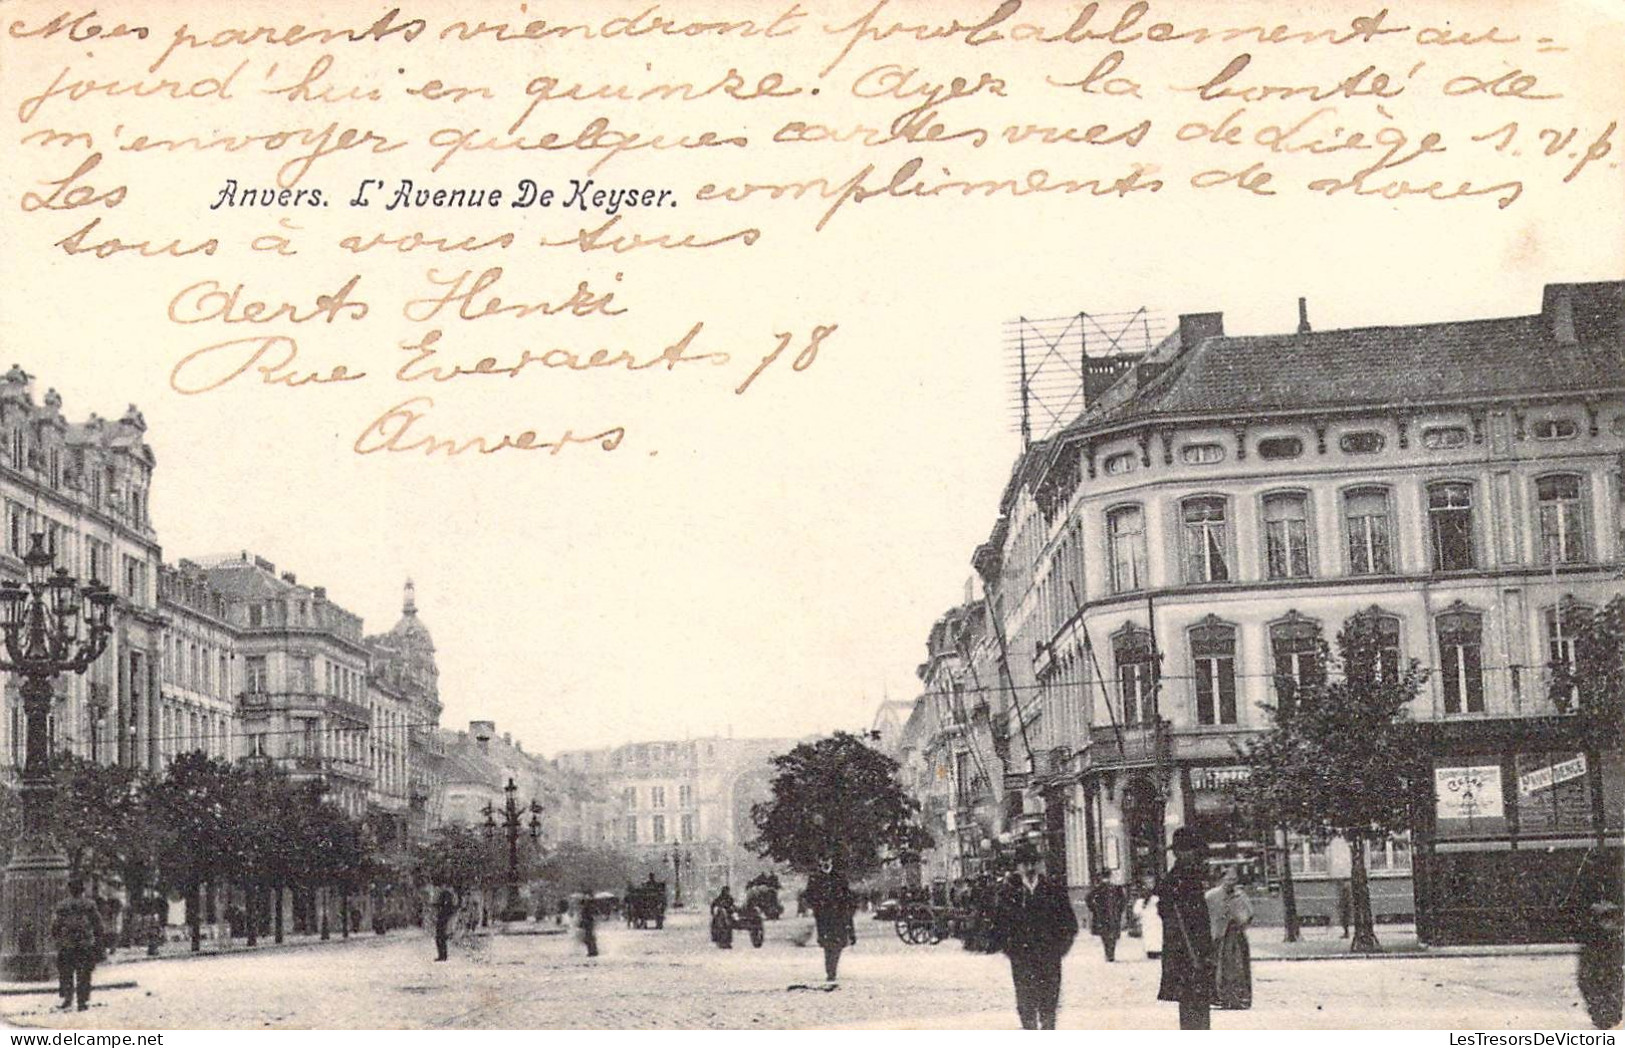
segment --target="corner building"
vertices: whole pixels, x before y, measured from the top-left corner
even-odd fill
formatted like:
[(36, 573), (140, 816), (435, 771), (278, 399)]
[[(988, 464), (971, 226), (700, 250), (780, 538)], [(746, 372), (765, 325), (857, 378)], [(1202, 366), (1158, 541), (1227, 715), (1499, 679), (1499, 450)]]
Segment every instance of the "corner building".
[[(1588, 741), (1548, 698), (1549, 666), (1573, 657), (1558, 610), (1569, 603), (1597, 607), (1622, 591), (1621, 468), (1625, 458), (1625, 282), (1548, 285), (1538, 314), (1317, 333), (1303, 316), (1295, 334), (1226, 337), (1221, 313), (1180, 316), (1179, 327), (1066, 429), (1025, 451), (1004, 494), (998, 524), (976, 555), (1002, 663), (994, 725), (1009, 755), (1005, 778), (1024, 795), (1021, 827), (1044, 840), (1076, 890), (1098, 869), (1125, 883), (1160, 871), (1170, 830), (1191, 824), (1212, 843), (1213, 856), (1273, 883), (1282, 874), (1271, 831), (1236, 806), (1230, 787), (1248, 775), (1235, 748), (1268, 724), (1265, 709), (1320, 672), (1318, 649), (1356, 615), (1381, 622), (1395, 667), (1415, 658), (1430, 674), (1411, 711), (1425, 742), (1412, 831), (1372, 849), (1373, 904), (1378, 916), (1415, 913), (1423, 939), (1543, 938), (1559, 925), (1563, 894), (1587, 848), (1620, 848), (1623, 772), (1619, 738)], [(1324, 902), (1325, 855), (1308, 841), (1285, 842), (1305, 910)], [(1442, 785), (1466, 775), (1491, 785), (1492, 799), (1465, 813)]]

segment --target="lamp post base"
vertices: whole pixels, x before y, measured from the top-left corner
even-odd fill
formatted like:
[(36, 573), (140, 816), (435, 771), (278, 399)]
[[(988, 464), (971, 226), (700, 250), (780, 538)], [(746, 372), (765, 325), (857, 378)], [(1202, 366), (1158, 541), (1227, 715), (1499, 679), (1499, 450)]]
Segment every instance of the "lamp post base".
[(59, 855), (16, 856), (4, 869), (0, 895), (0, 978), (14, 982), (46, 982), (56, 980), (56, 960), (50, 929), (53, 912), (57, 904), (66, 894), (68, 866), (65, 858)]

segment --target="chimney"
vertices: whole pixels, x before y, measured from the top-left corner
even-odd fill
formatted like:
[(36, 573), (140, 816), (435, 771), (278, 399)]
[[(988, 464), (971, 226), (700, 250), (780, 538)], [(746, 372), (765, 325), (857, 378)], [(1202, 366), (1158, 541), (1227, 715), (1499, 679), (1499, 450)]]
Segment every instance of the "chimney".
[(283, 581), (291, 585), (297, 585), (297, 579), (295, 573), (291, 572), (284, 572), (280, 575)]
[(313, 589), (314, 599), (321, 601), (326, 599), (327, 595), (326, 588), (322, 586), (318, 586)]
[(1307, 299), (1299, 296), (1298, 303), (1299, 318), (1297, 330), (1297, 334), (1305, 334), (1310, 333), (1311, 327), (1308, 319), (1307, 308)]
[(512, 743), (511, 733), (507, 732), (503, 732), (502, 735), (503, 742), (511, 747)]
[(1558, 343), (1596, 345), (1617, 349), (1625, 340), (1625, 281), (1549, 284), (1544, 289), (1542, 315), (1553, 339)]
[(476, 741), (481, 752), (489, 752), (489, 744), (491, 739), (495, 734), (495, 726), (493, 721), (470, 721), (469, 728), (469, 733)]
[(1206, 338), (1223, 336), (1224, 332), (1222, 311), (1211, 313), (1183, 314), (1179, 315), (1179, 345), (1181, 353), (1186, 352)]

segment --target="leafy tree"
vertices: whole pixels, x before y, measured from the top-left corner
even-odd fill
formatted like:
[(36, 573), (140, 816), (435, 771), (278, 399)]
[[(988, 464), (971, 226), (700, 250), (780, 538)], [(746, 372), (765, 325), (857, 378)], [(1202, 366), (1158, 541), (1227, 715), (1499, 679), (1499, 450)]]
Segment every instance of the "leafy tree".
[(771, 760), (776, 770), (769, 800), (753, 806), (751, 815), (759, 834), (753, 845), (758, 853), (803, 872), (814, 872), (822, 858), (831, 858), (847, 876), (859, 877), (878, 868), (887, 856), (905, 861), (932, 845), (931, 837), (914, 821), (920, 805), (903, 791), (897, 777), (898, 763), (848, 733), (840, 732), (812, 743), (803, 743)]
[(161, 883), (185, 896), (193, 951), (201, 949), (201, 889), (204, 883), (217, 881), (231, 872), (237, 838), (230, 821), (239, 810), (237, 798), (242, 772), (228, 763), (195, 752), (177, 757), (170, 765), (164, 778), (149, 791)]
[(565, 840), (532, 865), (533, 879), (542, 881), (548, 891), (563, 894), (579, 891), (597, 892), (606, 890), (621, 891), (627, 883), (641, 880), (638, 870), (645, 868), (632, 855), (612, 847), (588, 845)]
[(1573, 640), (1574, 656), (1572, 665), (1554, 664), (1551, 693), (1553, 703), (1561, 713), (1578, 713), (1600, 727), (1625, 724), (1625, 596), (1617, 596), (1597, 612), (1574, 605), (1565, 606), (1561, 613), (1564, 633)]
[(1276, 813), (1289, 828), (1322, 840), (1338, 834), (1350, 842), (1354, 953), (1380, 950), (1374, 930), (1365, 857), (1367, 844), (1409, 827), (1408, 784), (1416, 763), (1415, 737), (1407, 710), (1426, 677), (1416, 662), (1384, 677), (1381, 667), (1382, 632), (1374, 610), (1351, 618), (1338, 637), (1340, 680), (1329, 677), (1300, 683), (1290, 704), (1268, 708), (1272, 724), (1269, 730), (1249, 741), (1243, 752), (1253, 771), (1240, 793), (1248, 803)]
[(449, 886), (460, 893), (485, 883), (489, 876), (490, 850), (480, 831), (458, 824), (437, 827), (418, 848), (415, 863), (416, 875), (420, 883)]

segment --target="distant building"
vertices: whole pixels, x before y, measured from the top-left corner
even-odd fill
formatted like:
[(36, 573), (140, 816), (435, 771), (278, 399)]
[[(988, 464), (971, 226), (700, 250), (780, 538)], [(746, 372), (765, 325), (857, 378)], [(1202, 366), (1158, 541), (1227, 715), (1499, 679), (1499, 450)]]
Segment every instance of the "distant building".
[(738, 892), (745, 880), (771, 865), (748, 846), (756, 835), (750, 807), (769, 798), (773, 756), (790, 751), (796, 739), (739, 739), (712, 737), (678, 742), (644, 742), (603, 749), (561, 751), (553, 760), (558, 768), (580, 775), (590, 785), (590, 794), (575, 801), (571, 809), (561, 813), (560, 833), (564, 839), (615, 846), (642, 857), (648, 872), (669, 878), (674, 850), (682, 865), (684, 900), (709, 897), (728, 883)]

